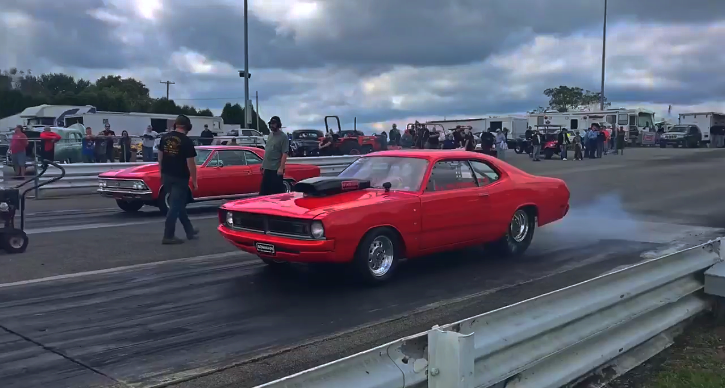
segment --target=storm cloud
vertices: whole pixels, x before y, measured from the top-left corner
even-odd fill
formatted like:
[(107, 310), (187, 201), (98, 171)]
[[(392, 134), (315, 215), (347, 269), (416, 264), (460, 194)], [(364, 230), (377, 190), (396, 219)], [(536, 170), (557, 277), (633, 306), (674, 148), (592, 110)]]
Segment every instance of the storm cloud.
[[(599, 81), (603, 1), (557, 0), (369, 0), (356, 2), (344, 0), (250, 0), (250, 43), (251, 91), (259, 91), (261, 115), (279, 114), (289, 126), (319, 127), (323, 115), (338, 114), (348, 123), (356, 116), (361, 125), (379, 128), (391, 121), (523, 112), (546, 104), (543, 88), (569, 84), (598, 91)], [(143, 79), (157, 96), (164, 90), (159, 80), (175, 80), (171, 97), (187, 104), (218, 109), (227, 101), (241, 101), (244, 87), (235, 70), (243, 68), (243, 9), (240, 1), (210, 0), (201, 3), (189, 0), (70, 0), (66, 2), (5, 0), (0, 11), (0, 67), (29, 68), (37, 72), (60, 71), (87, 78), (116, 73)], [(610, 0), (606, 97), (616, 105), (649, 107), (661, 111), (671, 104), (676, 109), (724, 110), (725, 77), (720, 70), (725, 62), (719, 43), (725, 40), (725, 2), (713, 0), (641, 0), (634, 2)]]

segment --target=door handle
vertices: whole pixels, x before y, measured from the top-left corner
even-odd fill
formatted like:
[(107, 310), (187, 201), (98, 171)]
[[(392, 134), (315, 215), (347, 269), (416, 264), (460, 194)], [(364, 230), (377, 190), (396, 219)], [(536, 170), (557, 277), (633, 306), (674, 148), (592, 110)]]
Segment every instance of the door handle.
[(489, 194), (487, 193), (479, 193), (479, 197), (488, 198), (489, 196)]
[(253, 172), (247, 170), (242, 173), (245, 175), (251, 175), (252, 173)]

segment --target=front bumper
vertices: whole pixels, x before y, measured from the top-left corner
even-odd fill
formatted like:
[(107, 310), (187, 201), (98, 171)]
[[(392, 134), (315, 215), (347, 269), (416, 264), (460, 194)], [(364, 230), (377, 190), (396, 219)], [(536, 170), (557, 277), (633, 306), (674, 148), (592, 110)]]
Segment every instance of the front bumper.
[(149, 202), (154, 200), (153, 193), (149, 190), (137, 190), (119, 189), (99, 188), (97, 191), (100, 195), (107, 198), (111, 198), (119, 200), (132, 201), (140, 201)]
[[(266, 258), (290, 262), (309, 263), (342, 263), (351, 261), (353, 257), (346, 257), (335, 251), (335, 241), (330, 239), (324, 240), (304, 240), (270, 235), (242, 230), (232, 229), (224, 225), (219, 225), (218, 230), (224, 238), (243, 251)], [(256, 245), (258, 243), (269, 244), (274, 246), (276, 252), (272, 255), (258, 251)]]
[(663, 145), (672, 146), (683, 146), (687, 144), (686, 139), (682, 138), (676, 139), (664, 139), (660, 138), (660, 145), (665, 144)]

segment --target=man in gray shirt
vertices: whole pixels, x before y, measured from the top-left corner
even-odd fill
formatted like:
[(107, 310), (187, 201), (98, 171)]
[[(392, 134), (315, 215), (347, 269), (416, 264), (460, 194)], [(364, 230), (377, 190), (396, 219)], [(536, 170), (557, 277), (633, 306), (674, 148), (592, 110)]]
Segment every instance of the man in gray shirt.
[(287, 135), (281, 129), (282, 125), (279, 116), (273, 116), (268, 123), (270, 130), (270, 134), (266, 143), (264, 159), (261, 168), (263, 175), (259, 195), (268, 195), (286, 192), (283, 180), (289, 148), (289, 141)]

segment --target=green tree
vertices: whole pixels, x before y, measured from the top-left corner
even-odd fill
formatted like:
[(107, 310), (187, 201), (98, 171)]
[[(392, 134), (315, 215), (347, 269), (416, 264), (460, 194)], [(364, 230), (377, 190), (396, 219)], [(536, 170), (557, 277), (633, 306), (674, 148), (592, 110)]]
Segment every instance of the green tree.
[[(585, 90), (579, 87), (572, 87), (561, 85), (561, 86), (544, 90), (543, 94), (549, 97), (549, 105), (548, 109), (552, 109), (561, 112), (565, 112), (573, 110), (579, 110), (583, 108), (599, 102), (600, 100), (601, 93)], [(605, 108), (612, 104), (607, 102), (605, 96)]]
[(0, 71), (0, 119), (9, 116), (19, 113), (26, 108), (43, 104), (58, 105), (91, 105), (102, 111), (159, 113), (160, 114), (179, 114), (209, 116), (214, 116), (210, 109), (199, 110), (192, 106), (187, 105), (179, 106), (174, 101), (163, 98), (152, 98), (148, 88), (140, 81), (133, 78), (126, 78), (116, 75), (109, 75), (101, 77), (94, 82), (83, 79), (77, 79), (67, 74), (57, 73), (42, 74), (38, 76), (32, 74), (31, 70), (20, 70), (16, 68)]
[[(251, 115), (252, 123), (251, 125), (247, 126), (245, 122), (246, 117), (245, 116), (244, 108), (242, 108), (240, 104), (236, 103), (233, 105), (230, 103), (226, 103), (222, 111), (221, 117), (223, 118), (225, 124), (241, 125), (242, 128), (256, 129), (265, 134), (269, 134), (269, 129), (266, 122), (260, 117), (258, 121), (258, 116), (252, 107)], [(257, 124), (259, 121), (259, 128), (257, 128)]]

